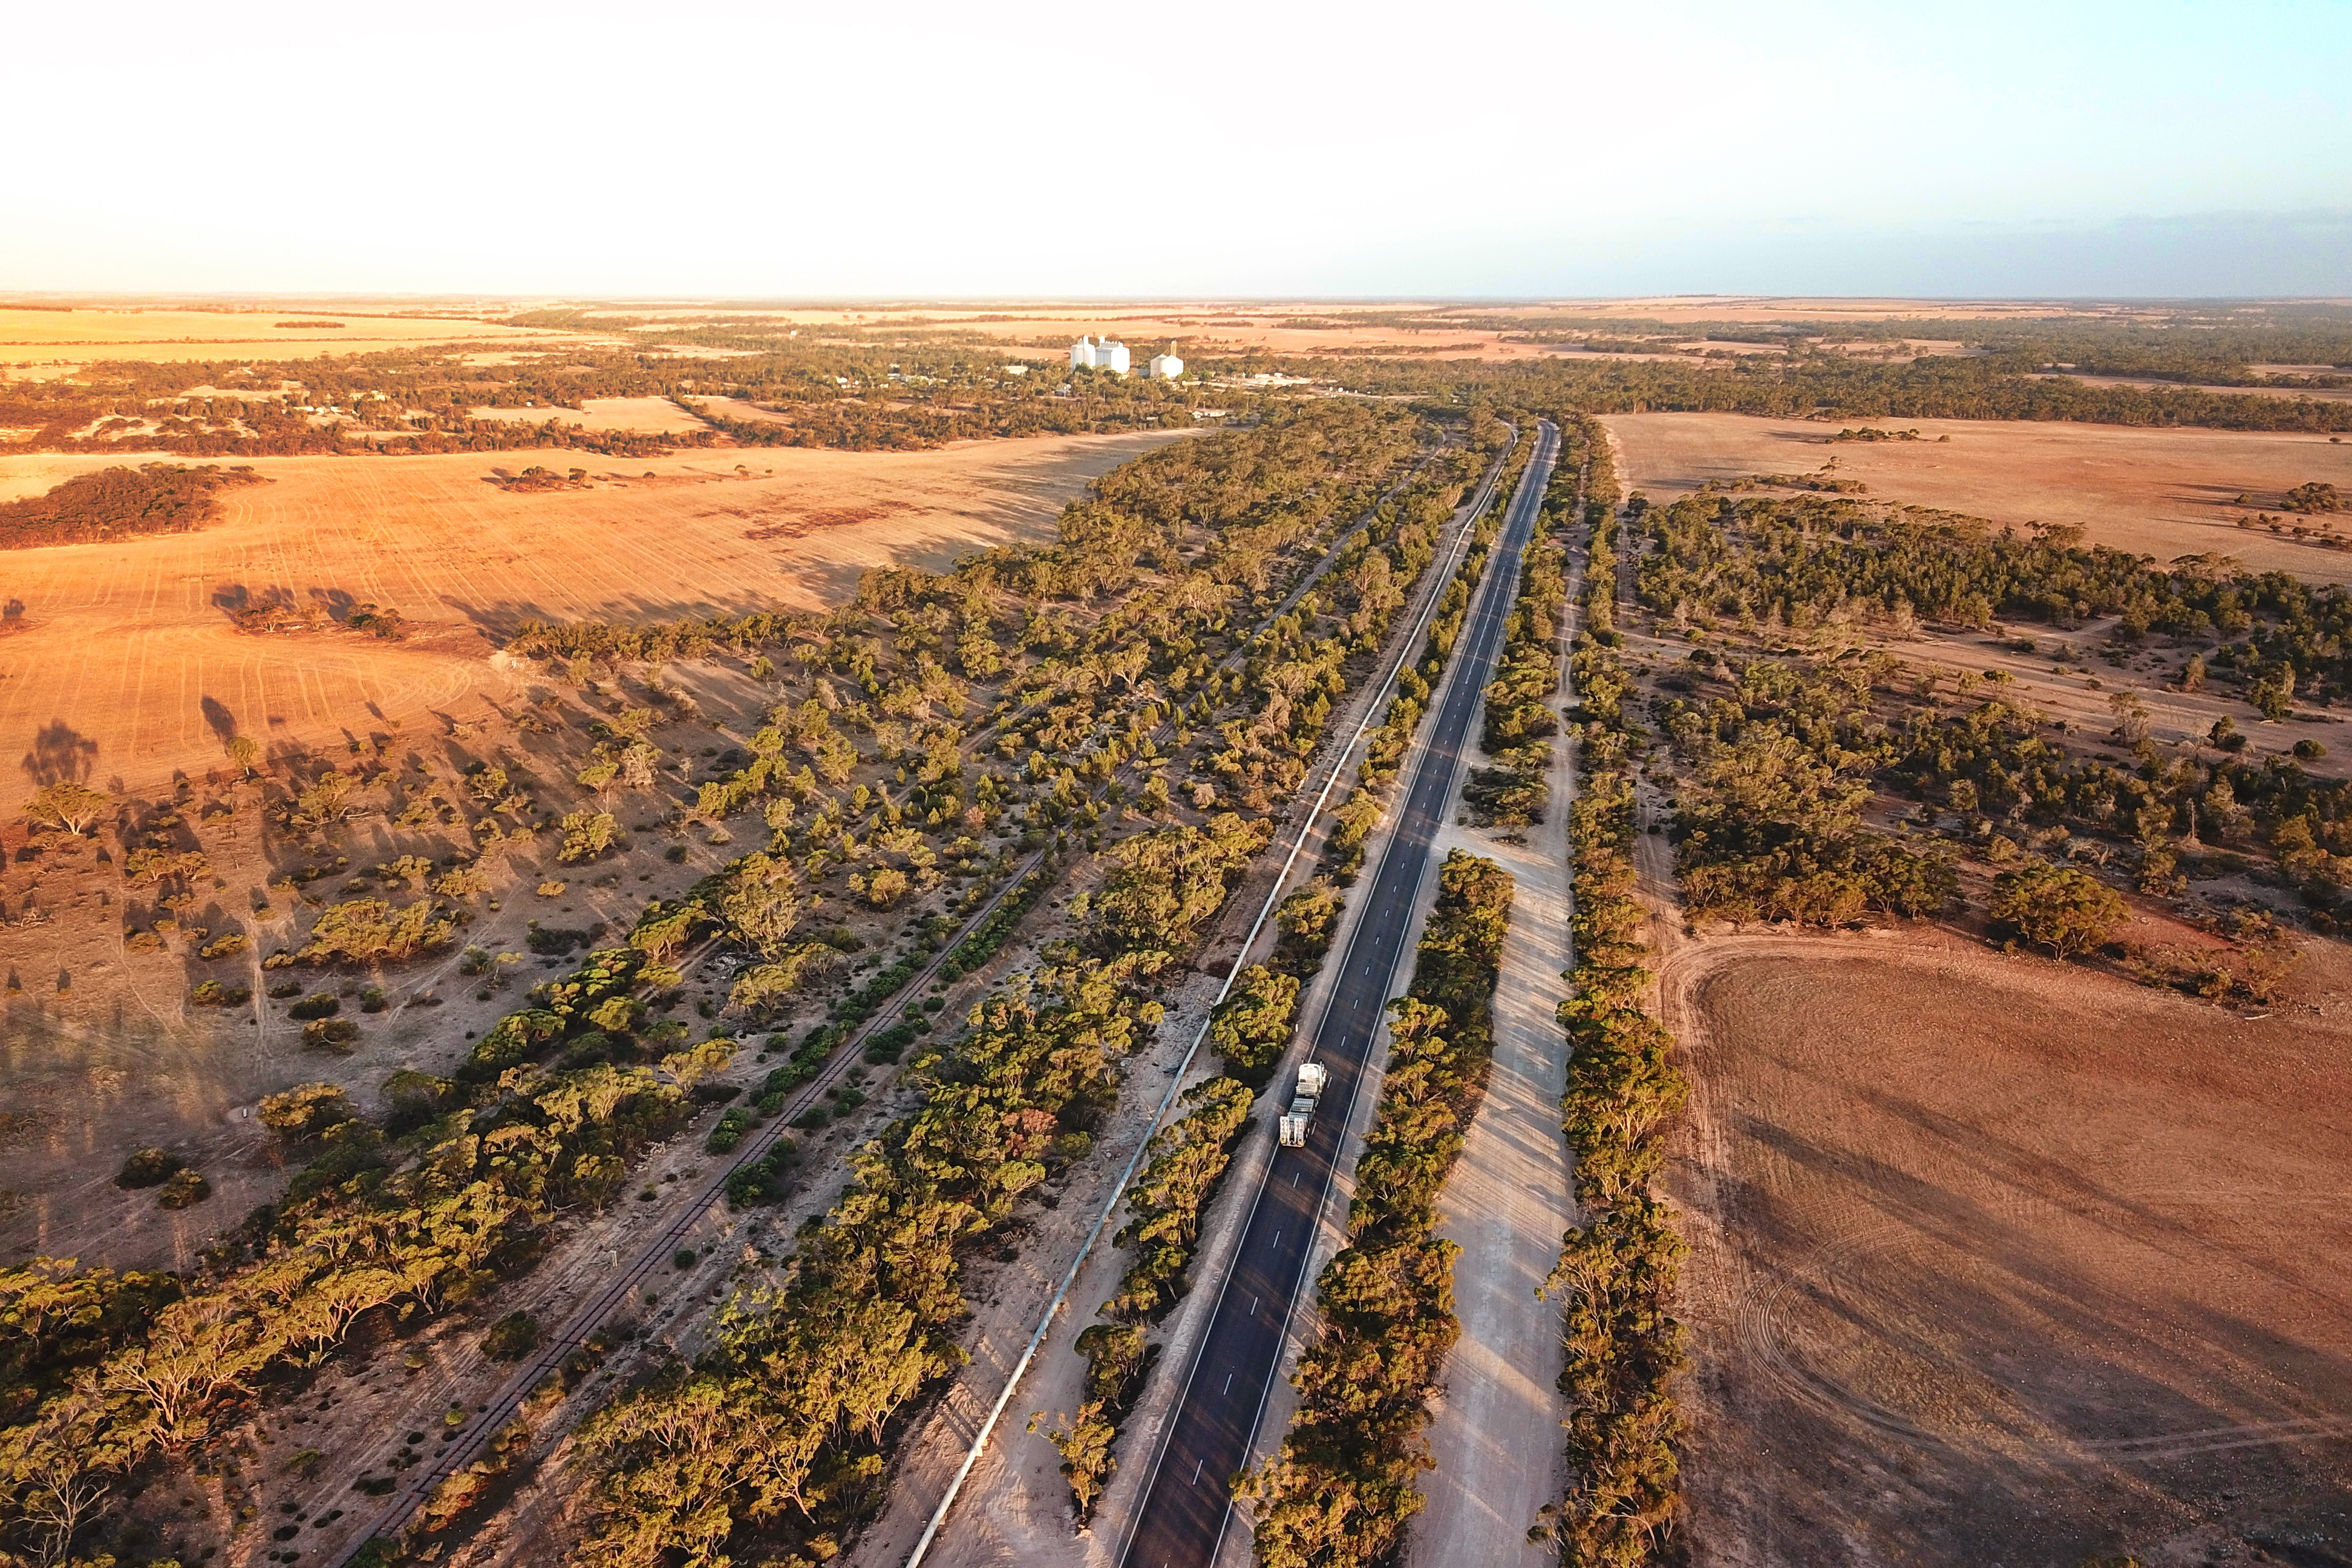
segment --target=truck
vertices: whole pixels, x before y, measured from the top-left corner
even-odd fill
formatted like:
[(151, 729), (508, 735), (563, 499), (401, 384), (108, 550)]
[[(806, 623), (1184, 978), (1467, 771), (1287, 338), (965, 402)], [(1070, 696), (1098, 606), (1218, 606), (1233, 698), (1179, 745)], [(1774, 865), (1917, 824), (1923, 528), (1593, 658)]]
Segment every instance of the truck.
[(1283, 1146), (1303, 1147), (1318, 1101), (1327, 1083), (1328, 1072), (1322, 1065), (1310, 1061), (1301, 1064), (1297, 1071), (1293, 1100), (1288, 1112), (1280, 1118), (1278, 1128), (1279, 1143)]

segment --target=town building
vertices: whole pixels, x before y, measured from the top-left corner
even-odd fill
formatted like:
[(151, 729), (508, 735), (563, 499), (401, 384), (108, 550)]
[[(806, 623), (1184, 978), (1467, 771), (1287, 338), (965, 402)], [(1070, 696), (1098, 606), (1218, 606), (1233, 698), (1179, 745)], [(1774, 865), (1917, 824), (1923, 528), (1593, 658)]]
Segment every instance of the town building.
[(1110, 370), (1121, 375), (1129, 374), (1130, 367), (1129, 351), (1123, 342), (1107, 338), (1097, 342), (1086, 334), (1070, 350), (1071, 368), (1091, 368)]
[(1169, 352), (1155, 355), (1148, 362), (1148, 378), (1158, 380), (1173, 381), (1181, 379), (1184, 371), (1184, 362), (1174, 353), (1171, 346)]

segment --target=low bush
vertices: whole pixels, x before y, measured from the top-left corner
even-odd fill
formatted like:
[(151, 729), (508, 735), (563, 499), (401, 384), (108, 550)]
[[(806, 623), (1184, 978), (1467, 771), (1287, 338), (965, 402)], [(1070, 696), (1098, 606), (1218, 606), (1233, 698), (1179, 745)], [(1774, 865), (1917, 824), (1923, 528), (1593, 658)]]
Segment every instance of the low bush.
[(161, 1148), (150, 1147), (139, 1150), (128, 1156), (114, 1180), (116, 1186), (129, 1190), (142, 1189), (160, 1185), (183, 1168), (186, 1163), (179, 1156)]

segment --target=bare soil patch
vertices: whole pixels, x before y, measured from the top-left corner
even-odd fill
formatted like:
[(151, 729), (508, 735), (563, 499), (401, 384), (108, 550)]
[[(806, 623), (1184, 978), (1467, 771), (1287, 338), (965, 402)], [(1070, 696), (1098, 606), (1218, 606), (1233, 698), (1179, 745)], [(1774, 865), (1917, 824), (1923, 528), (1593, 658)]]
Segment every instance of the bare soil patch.
[(2305, 434), (2146, 428), (2040, 422), (1876, 419), (1844, 423), (1920, 431), (1919, 441), (1824, 443), (1841, 426), (1727, 414), (1661, 413), (1608, 416), (1604, 422), (1619, 439), (1630, 487), (1666, 502), (1714, 480), (1815, 471), (1834, 457), (1838, 479), (1863, 480), (1867, 499), (1939, 508), (2021, 528), (2032, 521), (2083, 527), (2088, 542), (2154, 555), (2160, 561), (2207, 552), (2231, 555), (2254, 570), (2282, 570), (2315, 581), (2352, 582), (2352, 552), (2236, 522), (2262, 507), (2275, 510), (2285, 489), (2312, 479), (2352, 485), (2352, 446)]
[[(941, 568), (970, 551), (1049, 537), (1059, 510), (1103, 471), (1174, 437), (1155, 433), (970, 444), (925, 453), (700, 452), (651, 459), (589, 459), (589, 487), (531, 492), (485, 483), (501, 468), (520, 472), (533, 454), (253, 459), (272, 482), (224, 494), (223, 521), (196, 533), (11, 552), (5, 595), (35, 629), (0, 642), (0, 744), (26, 748), (27, 768), (0, 783), (0, 812), (12, 813), (31, 790), (38, 735), (65, 736), (91, 782), (134, 790), (220, 767), (230, 734), (250, 735), (268, 749), (330, 744), (421, 722), (506, 688), (494, 647), (527, 619), (650, 620), (839, 603), (876, 563)], [(401, 643), (336, 629), (258, 636), (236, 630), (230, 610), (269, 595), (331, 609), (369, 603), (399, 610), (415, 632)], [(67, 475), (108, 466), (108, 458), (47, 456), (0, 460), (0, 499), (44, 491)]]
[(1696, 1563), (2083, 1563), (2100, 1553), (2131, 1553), (2150, 1566), (2220, 1560), (2341, 1563), (2352, 1456), (2352, 1229), (2339, 1199), (2352, 1169), (2352, 1060), (2344, 1026), (2352, 968), (2336, 944), (2313, 944), (2297, 1002), (2254, 1020), (2042, 960), (2000, 957), (1938, 935), (1809, 940), (1750, 935), (1680, 945), (1664, 980), (1668, 1017), (1690, 1054), (1699, 1094), (1673, 1184), (1695, 1246), (1685, 1302), (1693, 1331), (1688, 1541)]

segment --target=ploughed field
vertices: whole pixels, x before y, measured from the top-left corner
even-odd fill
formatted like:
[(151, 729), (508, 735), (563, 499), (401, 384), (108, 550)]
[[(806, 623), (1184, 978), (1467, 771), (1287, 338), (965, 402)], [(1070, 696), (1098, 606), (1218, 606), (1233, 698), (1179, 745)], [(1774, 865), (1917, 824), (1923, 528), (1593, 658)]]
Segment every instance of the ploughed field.
[(1672, 1177), (1695, 1249), (1685, 1284), (1694, 1364), (1685, 1464), (1692, 1560), (1702, 1564), (2076, 1563), (2132, 1554), (2147, 1564), (2243, 1561), (2345, 1562), (2352, 1499), (2352, 1076), (2344, 998), (2352, 968), (2332, 943), (2313, 946), (2293, 1002), (2257, 1020), (2074, 968), (1909, 939), (1842, 942), (1735, 936), (1684, 950), (1666, 978), (1698, 1088), (1690, 1133)]
[[(39, 760), (68, 752), (77, 775), (133, 790), (219, 767), (231, 735), (251, 736), (267, 749), (334, 744), (404, 724), (413, 728), (508, 684), (489, 658), (495, 644), (528, 619), (637, 621), (827, 605), (845, 599), (866, 566), (897, 563), (940, 569), (971, 551), (1050, 538), (1060, 510), (1101, 473), (1174, 437), (1151, 433), (971, 444), (914, 454), (863, 454), (795, 448), (620, 459), (562, 451), (387, 458), (253, 458), (251, 467), (271, 482), (223, 492), (220, 519), (197, 532), (5, 552), (8, 634), (0, 637), (0, 743), (22, 749), (29, 766), (0, 786), (0, 810), (13, 813), (42, 776)], [(41, 493), (66, 478), (127, 459), (48, 456), (0, 459), (0, 500)], [(241, 632), (233, 613), (273, 599), (331, 612), (325, 630)], [(400, 612), (411, 634), (399, 642), (340, 628), (351, 607), (370, 603)], [(509, 488), (492, 481), (544, 466), (558, 489)]]
[[(1602, 420), (1620, 444), (1626, 484), (1664, 504), (1713, 481), (1727, 483), (1763, 476), (1812, 476), (1834, 458), (1831, 478), (1864, 484), (1857, 499), (1943, 509), (2023, 530), (2032, 522), (2082, 527), (2085, 542), (2156, 556), (2160, 563), (2188, 553), (2222, 552), (2256, 571), (2282, 570), (2315, 582), (2352, 583), (2352, 549), (2329, 548), (2316, 524), (2332, 521), (2338, 535), (2352, 534), (2352, 519), (2282, 514), (2283, 492), (2313, 480), (2352, 489), (2352, 444), (2313, 434), (2021, 422), (1875, 418), (1822, 422), (1717, 413), (1612, 415)], [(1842, 428), (1918, 431), (1918, 440), (1832, 441)], [(2284, 531), (2237, 524), (2260, 513), (2280, 522)], [(1759, 487), (1740, 493), (1793, 495), (1802, 491)], [(2294, 537), (2294, 525), (2307, 525), (2312, 537)]]

